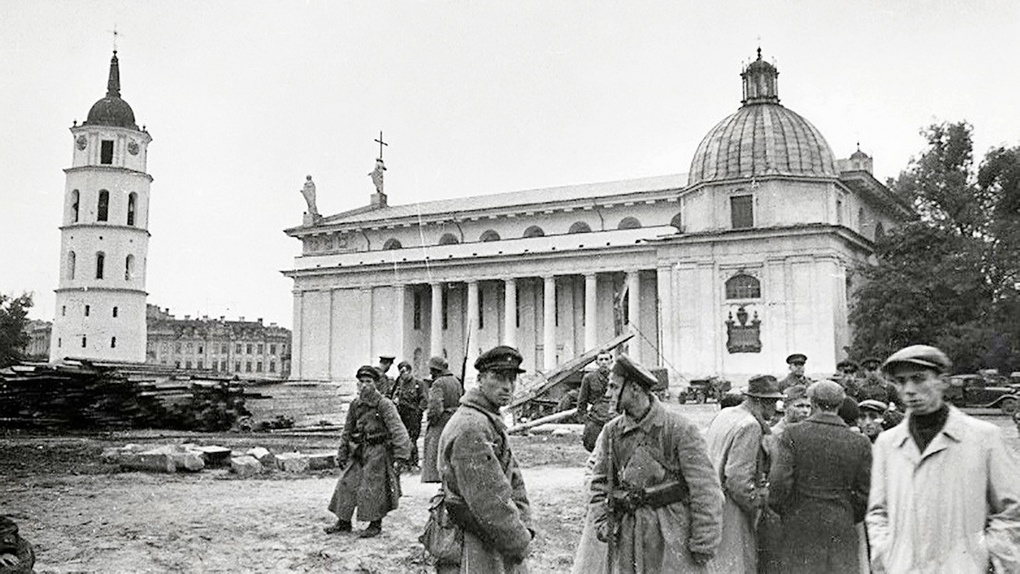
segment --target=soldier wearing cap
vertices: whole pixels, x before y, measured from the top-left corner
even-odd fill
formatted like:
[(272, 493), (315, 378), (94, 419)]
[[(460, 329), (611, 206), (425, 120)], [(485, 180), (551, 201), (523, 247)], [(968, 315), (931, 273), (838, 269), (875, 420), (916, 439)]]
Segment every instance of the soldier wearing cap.
[(429, 387), (427, 403), (427, 425), (424, 443), (424, 454), (421, 479), (423, 483), (439, 483), (441, 479), (438, 464), (438, 453), (440, 437), (449, 419), (457, 409), (463, 392), (462, 382), (449, 372), (448, 363), (443, 357), (434, 356), (429, 359), (428, 364), (432, 381)]
[(393, 403), (379, 393), (377, 386), (379, 373), (373, 366), (359, 367), (357, 374), (359, 395), (349, 406), (336, 461), (343, 470), (328, 507), (337, 517), (337, 523), (325, 529), (329, 534), (351, 532), (355, 507), (358, 512), (358, 520), (371, 523), (358, 535), (364, 539), (381, 534), (382, 520), (388, 512), (397, 508), (400, 495), (399, 473), (395, 466), (404, 464), (410, 455), (410, 440)]
[(395, 388), (395, 384), (393, 379), (389, 377), (387, 373), (395, 361), (395, 357), (391, 355), (379, 355), (379, 365), (376, 367), (380, 375), (377, 385), (381, 394), (386, 397), (392, 399)]
[(625, 355), (621, 355), (613, 366), (607, 391), (613, 412), (622, 413), (606, 424), (597, 441), (590, 485), (592, 496), (589, 508), (589, 523), (596, 525), (598, 539), (608, 543), (608, 549), (583, 536), (572, 571), (577, 574), (599, 571), (626, 573), (681, 572), (705, 572), (707, 564), (717, 552), (722, 530), (722, 492), (699, 428), (686, 418), (665, 408), (654, 393), (662, 387), (654, 375)]
[(874, 399), (866, 399), (858, 403), (859, 416), (857, 425), (861, 432), (874, 443), (880, 433), (894, 427), (903, 420), (903, 415), (897, 411), (890, 410), (888, 404)]
[(894, 405), (900, 410), (904, 410), (905, 406), (895, 387), (884, 379), (879, 369), (881, 361), (873, 356), (862, 361), (864, 376), (859, 385), (858, 393), (855, 398), (859, 401), (870, 399)]
[(709, 452), (725, 496), (723, 515), (723, 538), (715, 560), (720, 572), (756, 574), (757, 568), (757, 531), (759, 520), (767, 506), (769, 461), (762, 439), (772, 432), (767, 422), (774, 415), (777, 401), (784, 396), (775, 377), (768, 375), (757, 375), (750, 378), (744, 394), (744, 400), (739, 406), (722, 409), (711, 422), (706, 435)]
[(794, 385), (801, 385), (806, 388), (812, 381), (804, 375), (807, 356), (801, 353), (793, 353), (786, 358), (786, 362), (789, 372), (784, 378), (778, 381), (779, 390), (782, 391), (788, 387)]
[(437, 572), (486, 573), (527, 573), (526, 558), (534, 532), (531, 528), (530, 507), (521, 472), (510, 448), (509, 438), (499, 410), (512, 400), (523, 357), (516, 349), (506, 346), (498, 346), (479, 356), (474, 365), (478, 373), (478, 384), (460, 397), (460, 406), (446, 424), (439, 442), (439, 467), (448, 515), (463, 529), (463, 543), (460, 564), (438, 564)]
[(411, 444), (411, 455), (409, 461), (411, 468), (419, 464), (417, 444), (421, 431), (423, 413), (427, 405), (427, 389), (425, 383), (413, 375), (411, 363), (402, 360), (398, 365), (398, 376), (394, 384), (393, 399), (399, 413), (401, 420), (408, 432)]
[(844, 389), (847, 396), (857, 401), (860, 390), (859, 379), (858, 374), (860, 369), (858, 364), (854, 361), (846, 359), (836, 364), (837, 372), (833, 378), (833, 380), (840, 384)]
[(871, 547), (872, 565), (875, 572), (985, 573), (993, 569), (997, 572), (1020, 572), (1020, 467), (996, 425), (968, 416), (944, 401), (943, 394), (952, 363), (940, 349), (925, 345), (911, 345), (892, 354), (882, 365), (882, 371), (897, 389), (907, 408), (907, 421), (879, 435), (874, 445), (871, 492), (866, 520)]
[(863, 520), (867, 504), (871, 462), (871, 446), (867, 438), (850, 430), (837, 413), (845, 399), (845, 391), (837, 382), (820, 380), (807, 388), (812, 414), (802, 422), (788, 427), (779, 438), (770, 473), (771, 485), (769, 504), (781, 517), (782, 539), (780, 572), (795, 574), (836, 573), (859, 574), (860, 568), (858, 529), (855, 525)]
[(585, 374), (582, 380), (578, 397), (577, 412), (584, 422), (584, 428), (582, 436), (582, 444), (589, 453), (593, 450), (598, 436), (606, 422), (616, 414), (610, 411), (610, 401), (606, 392), (609, 380), (609, 374), (613, 361), (612, 354), (607, 351), (598, 354), (596, 358), (597, 369)]

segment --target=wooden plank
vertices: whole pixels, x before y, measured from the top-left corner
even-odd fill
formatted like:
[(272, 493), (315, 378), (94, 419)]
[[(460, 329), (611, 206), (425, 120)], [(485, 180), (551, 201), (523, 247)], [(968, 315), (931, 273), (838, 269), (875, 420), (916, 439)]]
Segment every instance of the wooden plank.
[(544, 381), (530, 389), (524, 389), (519, 396), (512, 400), (508, 407), (512, 409), (522, 405), (543, 394), (572, 374), (582, 369), (594, 360), (598, 354), (612, 350), (634, 337), (634, 333), (626, 333), (620, 335), (596, 348), (589, 351), (546, 372), (538, 373)]

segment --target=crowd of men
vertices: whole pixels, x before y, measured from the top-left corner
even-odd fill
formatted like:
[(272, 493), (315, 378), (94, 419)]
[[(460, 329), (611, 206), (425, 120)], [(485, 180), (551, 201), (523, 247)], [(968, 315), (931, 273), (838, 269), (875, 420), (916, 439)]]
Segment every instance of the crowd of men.
[[(582, 443), (590, 450), (588, 519), (572, 566), (575, 573), (717, 572), (721, 573), (1020, 572), (1020, 466), (995, 425), (968, 416), (942, 400), (952, 363), (940, 349), (914, 344), (882, 360), (865, 359), (861, 376), (855, 363), (844, 362), (832, 378), (815, 382), (803, 375), (807, 357), (797, 352), (788, 358), (789, 373), (781, 379), (770, 375), (751, 376), (738, 404), (722, 408), (705, 431), (658, 399), (661, 383), (651, 372), (625, 355), (600, 354), (582, 382), (577, 407), (584, 424)], [(351, 532), (353, 512), (369, 526), (359, 534), (368, 538), (381, 532), (382, 518), (398, 504), (400, 470), (413, 467), (417, 456), (413, 435), (427, 415), (422, 481), (440, 483), (440, 500), (458, 537), (456, 555), (436, 564), (438, 572), (486, 573), (525, 572), (533, 537), (528, 496), (499, 410), (512, 400), (522, 360), (518, 350), (502, 345), (482, 354), (475, 363), (479, 383), (466, 391), (439, 356), (429, 360), (430, 381), (416, 380), (405, 362), (395, 382), (385, 376), (393, 358), (358, 369), (359, 396), (350, 407), (338, 456), (344, 469), (329, 507), (338, 519), (328, 532)]]

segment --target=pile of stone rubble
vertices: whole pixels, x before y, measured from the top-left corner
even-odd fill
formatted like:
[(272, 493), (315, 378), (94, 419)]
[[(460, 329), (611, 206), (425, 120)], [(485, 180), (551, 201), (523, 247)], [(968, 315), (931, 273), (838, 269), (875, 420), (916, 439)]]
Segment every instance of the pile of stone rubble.
[(154, 447), (134, 444), (105, 449), (101, 456), (104, 462), (117, 465), (126, 470), (172, 473), (177, 472), (198, 472), (208, 468), (225, 468), (241, 477), (247, 477), (270, 471), (280, 471), (292, 473), (303, 473), (333, 468), (337, 466), (335, 451), (306, 453), (296, 452), (274, 453), (263, 447), (254, 447), (241, 452), (220, 446), (203, 446), (187, 443)]

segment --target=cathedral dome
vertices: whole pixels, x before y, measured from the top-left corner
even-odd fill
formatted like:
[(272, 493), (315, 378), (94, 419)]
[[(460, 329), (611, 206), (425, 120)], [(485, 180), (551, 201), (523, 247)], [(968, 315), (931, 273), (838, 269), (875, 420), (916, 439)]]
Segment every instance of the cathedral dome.
[(773, 65), (762, 60), (760, 48), (757, 60), (748, 65), (742, 73), (744, 96), (741, 108), (711, 129), (698, 146), (691, 163), (689, 181), (691, 185), (703, 182), (778, 175), (828, 177), (836, 177), (835, 161), (830, 147), (817, 129), (803, 117), (779, 104), (777, 85), (778, 72)]
[(111, 61), (107, 95), (98, 101), (91, 107), (84, 125), (109, 126), (127, 128), (138, 130), (133, 111), (128, 103), (120, 97), (119, 66), (115, 50)]

